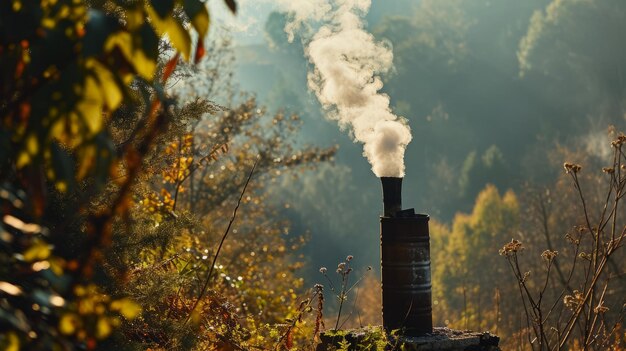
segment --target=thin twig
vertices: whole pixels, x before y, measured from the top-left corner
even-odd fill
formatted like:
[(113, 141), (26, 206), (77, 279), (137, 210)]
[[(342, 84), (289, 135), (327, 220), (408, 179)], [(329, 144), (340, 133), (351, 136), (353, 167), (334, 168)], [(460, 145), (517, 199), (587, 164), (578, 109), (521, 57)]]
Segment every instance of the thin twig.
[(198, 305), (200, 301), (204, 296), (208, 287), (215, 265), (221, 251), (222, 246), (230, 231), (230, 229), (236, 217), (237, 212), (239, 208), (244, 195), (254, 172), (259, 162), (259, 158), (257, 158), (249, 174), (242, 190), (238, 199), (237, 204), (233, 211), (233, 213), (226, 229), (223, 235), (210, 267), (201, 291), (189, 312), (189, 314), (183, 325), (187, 324)]

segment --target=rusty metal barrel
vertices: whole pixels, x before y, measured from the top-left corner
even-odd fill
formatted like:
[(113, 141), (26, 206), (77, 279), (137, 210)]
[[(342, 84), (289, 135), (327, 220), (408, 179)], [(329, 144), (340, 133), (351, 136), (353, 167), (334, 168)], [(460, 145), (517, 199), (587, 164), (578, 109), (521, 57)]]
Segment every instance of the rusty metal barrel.
[(383, 325), (387, 331), (400, 330), (402, 334), (409, 336), (419, 336), (432, 333), (432, 295), (430, 261), (429, 230), (428, 226), (429, 216), (422, 214), (416, 214), (406, 217), (381, 217), (381, 246)]

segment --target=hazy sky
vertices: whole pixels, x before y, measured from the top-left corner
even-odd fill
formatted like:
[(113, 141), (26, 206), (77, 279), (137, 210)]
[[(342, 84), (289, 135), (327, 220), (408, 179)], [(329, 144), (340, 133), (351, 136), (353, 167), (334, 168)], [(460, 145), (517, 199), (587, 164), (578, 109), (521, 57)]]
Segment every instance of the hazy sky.
[(238, 8), (237, 16), (233, 16), (225, 5), (223, 1), (215, 2), (208, 2), (208, 6), (212, 15), (212, 21), (220, 26), (225, 26), (232, 34), (236, 45), (241, 45), (257, 43), (262, 43), (264, 40), (264, 28), (266, 19), (271, 12), (277, 9), (276, 1), (266, 0), (237, 0)]
[[(274, 11), (279, 10), (278, 0), (237, 0), (238, 7), (238, 11), (237, 15), (232, 15), (226, 6), (223, 1), (217, 1), (207, 2), (213, 23), (227, 28), (232, 33), (235, 45), (243, 45), (265, 43), (264, 34), (264, 26), (269, 14)], [(366, 18), (367, 21), (372, 22), (376, 21), (382, 16), (387, 13), (399, 15), (404, 13), (402, 10), (408, 7), (413, 7), (418, 5), (420, 0), (391, 0), (393, 1), (373, 0), (371, 6), (370, 10)]]

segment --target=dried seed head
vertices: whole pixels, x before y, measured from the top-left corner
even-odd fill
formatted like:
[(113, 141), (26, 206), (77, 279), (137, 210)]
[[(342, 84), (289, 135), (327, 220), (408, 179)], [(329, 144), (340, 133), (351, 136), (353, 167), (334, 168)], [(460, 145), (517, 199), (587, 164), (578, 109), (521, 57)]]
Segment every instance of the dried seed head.
[(612, 147), (618, 147), (621, 145), (626, 144), (626, 135), (622, 134), (621, 134), (617, 136), (617, 139), (613, 140), (610, 144), (614, 146)]
[(594, 312), (597, 314), (603, 314), (609, 311), (609, 308), (605, 306), (600, 303), (599, 305), (594, 308)]
[(582, 168), (581, 166), (577, 164), (571, 163), (566, 162), (565, 164), (564, 162), (564, 168), (567, 174), (571, 173), (575, 174), (579, 172)]
[(564, 304), (569, 308), (573, 310), (577, 308), (583, 301), (583, 295), (580, 291), (576, 290), (574, 290), (573, 295), (566, 295), (563, 300)]
[(626, 144), (626, 135), (622, 134), (620, 134), (616, 139), (611, 142), (611, 145), (616, 148), (619, 148), (621, 145)]
[(499, 254), (503, 256), (511, 256), (519, 251), (522, 251), (524, 248), (521, 242), (515, 239), (512, 239), (510, 243), (505, 244), (502, 249), (499, 250)]
[(541, 254), (541, 256), (542, 258), (548, 261), (552, 261), (558, 254), (558, 251), (546, 250)]
[(615, 170), (614, 168), (609, 167), (606, 167), (602, 168), (602, 170), (604, 173), (610, 174), (614, 174)]

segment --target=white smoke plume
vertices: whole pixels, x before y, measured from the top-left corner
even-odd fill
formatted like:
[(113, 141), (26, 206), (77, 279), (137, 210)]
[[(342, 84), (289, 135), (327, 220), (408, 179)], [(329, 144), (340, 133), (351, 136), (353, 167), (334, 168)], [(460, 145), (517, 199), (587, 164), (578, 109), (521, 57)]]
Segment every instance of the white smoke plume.
[(292, 11), (292, 17), (296, 20), (286, 27), (286, 32), (301, 25), (297, 22), (306, 19), (325, 22), (308, 43), (305, 52), (314, 67), (308, 76), (308, 84), (310, 89), (315, 92), (322, 105), (329, 113), (329, 118), (337, 120), (340, 127), (349, 129), (355, 140), (363, 143), (364, 155), (371, 163), (373, 172), (379, 177), (404, 177), (404, 155), (406, 147), (412, 138), (406, 119), (392, 114), (389, 96), (378, 91), (384, 86), (378, 74), (388, 72), (392, 67), (393, 53), (385, 43), (377, 42), (373, 36), (364, 29), (363, 17), (371, 6), (371, 0), (316, 0), (317, 6), (311, 6), (310, 0), (292, 0), (286, 10)]
[(293, 41), (297, 31), (302, 31), (305, 23), (312, 21), (318, 22), (325, 18), (331, 11), (332, 7), (328, 0), (278, 0), (277, 3), (282, 10), (290, 14), (291, 17), (286, 24), (284, 29), (288, 36), (289, 43)]

